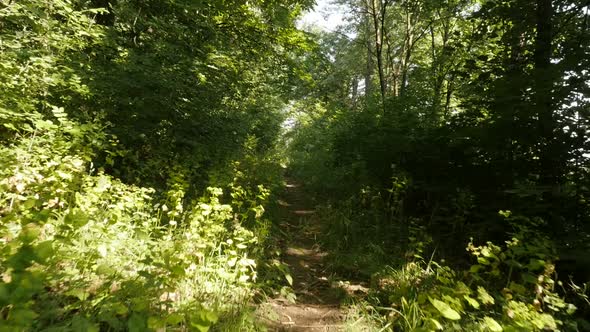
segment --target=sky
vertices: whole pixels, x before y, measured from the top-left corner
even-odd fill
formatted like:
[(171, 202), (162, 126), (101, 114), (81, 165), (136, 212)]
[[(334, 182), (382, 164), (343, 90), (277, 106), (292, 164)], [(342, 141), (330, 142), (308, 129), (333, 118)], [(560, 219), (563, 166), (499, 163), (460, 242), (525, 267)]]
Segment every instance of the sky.
[(303, 28), (314, 25), (329, 31), (334, 31), (338, 25), (345, 23), (344, 18), (344, 8), (339, 5), (331, 4), (332, 0), (316, 0), (316, 5), (313, 11), (306, 13), (298, 23), (299, 27)]

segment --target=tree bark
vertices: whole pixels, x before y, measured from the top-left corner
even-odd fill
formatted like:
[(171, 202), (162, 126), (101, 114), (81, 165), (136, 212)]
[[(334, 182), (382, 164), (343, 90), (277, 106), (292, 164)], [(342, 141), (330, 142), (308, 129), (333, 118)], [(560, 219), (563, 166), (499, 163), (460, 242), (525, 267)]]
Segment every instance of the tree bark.
[(371, 5), (369, 11), (371, 15), (374, 31), (375, 47), (380, 87), (380, 92), (382, 105), (384, 105), (386, 90), (387, 89), (385, 79), (383, 57), (383, 48), (384, 24), (387, 7), (387, 1), (383, 2), (380, 0), (378, 5), (376, 0), (371, 0)]
[(537, 0), (536, 17), (536, 35), (534, 55), (534, 63), (535, 105), (538, 118), (538, 129), (540, 138), (542, 142), (540, 156), (540, 161), (541, 183), (545, 185), (552, 186), (556, 185), (559, 180), (559, 154), (556, 148), (554, 132), (556, 126), (553, 112), (552, 95), (553, 81), (551, 71), (552, 37), (553, 24), (552, 26), (553, 9), (551, 0)]
[(364, 80), (365, 84), (365, 96), (371, 96), (373, 91), (372, 80), (371, 76), (373, 72), (373, 59), (372, 44), (370, 36), (371, 36), (370, 18), (367, 9), (367, 14), (365, 18), (366, 38), (367, 53), (366, 68)]
[(412, 49), (414, 45), (414, 37), (413, 32), (414, 26), (412, 18), (412, 14), (408, 12), (406, 19), (405, 43), (404, 47), (405, 53), (402, 59), (401, 71), (400, 92), (400, 96), (402, 97), (406, 94), (408, 75), (409, 69), (412, 53)]

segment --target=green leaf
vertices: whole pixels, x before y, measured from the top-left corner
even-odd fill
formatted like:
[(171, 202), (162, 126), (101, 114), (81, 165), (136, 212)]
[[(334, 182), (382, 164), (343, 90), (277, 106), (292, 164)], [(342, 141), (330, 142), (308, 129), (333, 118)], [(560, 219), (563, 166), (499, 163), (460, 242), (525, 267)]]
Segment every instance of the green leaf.
[(545, 267), (546, 262), (544, 260), (538, 259), (530, 259), (529, 263), (527, 266), (527, 267), (530, 271), (534, 271), (539, 270)]
[(481, 250), (481, 254), (485, 257), (488, 258), (493, 257), (493, 255), (490, 249), (486, 247), (485, 247)]
[(494, 304), (495, 302), (494, 298), (486, 291), (484, 287), (479, 286), (477, 292), (478, 290), (478, 299), (484, 304)]
[(484, 267), (481, 265), (472, 265), (470, 268), (469, 272), (475, 274), (479, 272), (479, 270), (483, 269)]
[(9, 296), (9, 289), (6, 283), (0, 283), (0, 302), (4, 302), (4, 301), (8, 300)]
[(133, 313), (129, 319), (127, 323), (128, 331), (131, 332), (142, 332), (146, 330), (146, 326), (144, 317), (136, 313)]
[(146, 299), (144, 298), (136, 298), (131, 300), (131, 306), (133, 309), (134, 310), (139, 312), (147, 310), (148, 304)]
[(171, 314), (166, 318), (167, 323), (171, 325), (177, 325), (184, 321), (184, 317), (181, 314), (175, 313)]
[(191, 326), (195, 328), (199, 331), (202, 332), (207, 332), (209, 329), (211, 327), (200, 322), (191, 322)]
[(523, 273), (521, 276), (522, 280), (527, 283), (534, 284), (538, 283), (537, 282), (537, 276), (534, 275), (530, 273)]
[(483, 265), (490, 265), (490, 263), (487, 258), (482, 257), (478, 257), (477, 259), (478, 263), (482, 264)]
[(148, 328), (156, 330), (158, 329), (165, 328), (166, 326), (166, 321), (159, 317), (158, 317), (153, 316), (148, 318), (147, 323)]
[(290, 292), (286, 294), (286, 298), (289, 303), (295, 304), (297, 298), (295, 293), (294, 292)]
[(8, 129), (12, 130), (17, 131), (17, 128), (11, 123), (4, 123), (3, 126)]
[(444, 317), (451, 320), (457, 320), (461, 319), (461, 317), (459, 313), (453, 309), (446, 303), (436, 299), (429, 298), (429, 300), (433, 305), (442, 315)]
[(465, 300), (474, 308), (477, 309), (479, 309), (480, 305), (478, 301), (466, 295), (464, 295)]
[(185, 269), (181, 266), (177, 265), (170, 267), (170, 272), (175, 276), (181, 277), (185, 275), (186, 273)]
[(48, 240), (40, 243), (35, 247), (35, 253), (37, 257), (37, 261), (41, 263), (43, 263), (52, 256), (54, 252), (53, 248), (53, 244), (52, 241)]
[(216, 323), (219, 319), (217, 314), (214, 312), (206, 310), (202, 310), (199, 314), (192, 317), (190, 322), (191, 326), (195, 328), (201, 332), (207, 332), (212, 324)]
[(72, 330), (77, 331), (98, 332), (99, 332), (99, 328), (98, 325), (85, 318), (86, 317), (76, 316), (72, 319)]
[(98, 180), (96, 186), (96, 191), (99, 192), (103, 192), (107, 190), (111, 187), (111, 182), (109, 178), (105, 176), (101, 176)]
[(569, 315), (571, 315), (575, 313), (577, 309), (577, 307), (573, 304), (568, 303), (567, 306), (566, 313)]
[(206, 320), (212, 323), (216, 323), (217, 322), (219, 318), (217, 314), (216, 313), (211, 311), (207, 311), (205, 314), (205, 316)]
[(289, 284), (290, 285), (292, 286), (293, 284), (293, 277), (289, 274), (285, 274), (285, 277)]
[(116, 314), (121, 315), (125, 315), (128, 313), (128, 309), (126, 305), (120, 302), (116, 302), (111, 305), (111, 308)]
[(75, 297), (77, 298), (81, 301), (83, 301), (87, 299), (89, 295), (84, 289), (79, 289), (73, 289), (65, 293), (66, 295)]
[(509, 289), (517, 293), (517, 294), (521, 294), (521, 295), (526, 293), (526, 288), (522, 285), (514, 282), (510, 282)]
[(39, 226), (31, 223), (23, 227), (20, 234), (19, 235), (20, 239), (25, 243), (29, 243), (33, 241), (38, 238), (38, 237), (41, 233), (41, 230)]
[(39, 316), (38, 315), (37, 313), (29, 309), (15, 309), (10, 312), (10, 316), (13, 320), (22, 324), (29, 324), (35, 319)]
[(495, 332), (499, 332), (503, 331), (503, 329), (501, 325), (495, 320), (492, 318), (486, 316), (483, 320), (483, 324), (491, 331)]
[(26, 209), (30, 209), (34, 207), (36, 205), (37, 199), (33, 198), (29, 198), (23, 203), (23, 207)]
[(64, 220), (65, 223), (74, 227), (75, 228), (79, 228), (87, 224), (89, 220), (88, 216), (80, 210), (78, 209), (73, 209), (73, 210), (69, 212), (66, 216)]
[(103, 275), (112, 275), (116, 274), (117, 270), (110, 265), (102, 263), (97, 266), (96, 267), (96, 273)]
[(228, 266), (233, 267), (235, 266), (237, 262), (237, 258), (235, 257), (232, 258), (227, 261)]
[(443, 326), (435, 319), (434, 318), (430, 318), (430, 321), (436, 330), (443, 330)]

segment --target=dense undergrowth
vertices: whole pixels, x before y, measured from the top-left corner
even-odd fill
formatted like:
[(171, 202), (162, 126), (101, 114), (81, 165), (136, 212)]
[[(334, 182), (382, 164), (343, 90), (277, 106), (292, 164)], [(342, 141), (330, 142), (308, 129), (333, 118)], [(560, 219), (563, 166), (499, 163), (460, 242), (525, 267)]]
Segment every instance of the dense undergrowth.
[(293, 295), (287, 284), (292, 282), (274, 239), (278, 231), (266, 212), (274, 208), (272, 196), (281, 186), (281, 162), (287, 159), (291, 171), (318, 204), (317, 222), (324, 228), (322, 244), (330, 252), (329, 265), (339, 276), (367, 281), (371, 286), (366, 298), (351, 300), (350, 330), (475, 330), (490, 331), (590, 330), (589, 317), (590, 152), (588, 3), (580, 0), (339, 1), (350, 8), (349, 25), (337, 33), (304, 33), (294, 23), (312, 0), (167, 1), (161, 0), (0, 0), (0, 331), (242, 331), (262, 329), (250, 305), (267, 294)]
[(590, 231), (588, 88), (590, 80), (585, 67), (590, 59), (587, 23), (588, 4), (576, 0), (554, 1), (378, 1), (339, 1), (347, 20), (337, 31), (317, 33), (321, 60), (307, 63), (319, 87), (312, 96), (293, 105), (293, 129), (287, 136), (291, 171), (305, 186), (318, 205), (317, 221), (324, 223), (323, 244), (330, 253), (330, 267), (341, 276), (371, 283), (369, 294), (352, 307), (349, 329), (420, 331), (537, 331), (546, 330), (579, 331), (590, 330), (588, 239)]
[[(280, 112), (287, 92), (280, 86), (293, 67), (281, 65), (290, 60), (280, 49), (301, 41), (285, 5), (299, 8), (297, 4), (262, 2), (236, 6), (224, 3), (59, 0), (55, 1), (0, 1), (0, 331), (150, 331), (163, 330), (194, 331), (226, 331), (257, 329), (251, 307), (253, 295), (263, 293), (258, 276), (259, 267), (266, 265), (266, 250), (271, 246), (270, 221), (264, 214), (272, 192), (280, 186), (280, 168), (274, 147), (283, 117)], [(272, 46), (246, 39), (236, 39), (244, 33), (256, 33), (273, 40)]]
[[(416, 149), (437, 134), (435, 129), (418, 132), (404, 131), (409, 121), (418, 123), (418, 119), (402, 118), (382, 132), (379, 122), (367, 123), (368, 113), (359, 113), (347, 116), (315, 104), (300, 119), (298, 128), (293, 131), (289, 147), (291, 152), (291, 172), (307, 185), (308, 194), (318, 202), (317, 222), (324, 226), (322, 244), (330, 252), (329, 261), (331, 269), (342, 277), (368, 281), (371, 290), (364, 299), (351, 299), (352, 316), (348, 320), (349, 330), (392, 330), (415, 331), (453, 330), (466, 331), (534, 331), (547, 330), (582, 331), (590, 328), (586, 318), (590, 308), (588, 277), (583, 254), (587, 249), (586, 244), (559, 235), (543, 218), (547, 216), (534, 205), (528, 205), (527, 200), (540, 204), (543, 198), (525, 192), (510, 201), (480, 201), (490, 193), (478, 191), (447, 178), (431, 177), (434, 173), (442, 175), (456, 172), (450, 169), (431, 170), (429, 174), (421, 173), (422, 167), (433, 167), (424, 163), (423, 155), (406, 155), (406, 149)], [(379, 164), (391, 162), (389, 169), (380, 169)], [(391, 174), (385, 183), (381, 174)], [(586, 233), (580, 232), (578, 240), (587, 237)], [(396, 154), (401, 154), (403, 159), (395, 162)], [(502, 203), (513, 210), (500, 209)], [(572, 260), (571, 252), (575, 253), (575, 264)], [(308, 114), (317, 117), (312, 122)]]
[(98, 129), (89, 124), (83, 131), (79, 125), (60, 115), (57, 121), (40, 120), (32, 124), (32, 132), (20, 135), (20, 142), (1, 148), (2, 178), (2, 271), (3, 281), (0, 285), (0, 298), (2, 309), (2, 329), (6, 331), (29, 330), (130, 330), (139, 331), (164, 328), (205, 330), (219, 321), (239, 325), (254, 291), (256, 279), (256, 261), (260, 256), (267, 222), (261, 217), (270, 192), (262, 186), (250, 187), (236, 168), (234, 181), (225, 188), (210, 187), (203, 197), (186, 202), (182, 177), (178, 173), (164, 199), (157, 199), (153, 189), (126, 184), (91, 167), (91, 154), (82, 154), (81, 149)]

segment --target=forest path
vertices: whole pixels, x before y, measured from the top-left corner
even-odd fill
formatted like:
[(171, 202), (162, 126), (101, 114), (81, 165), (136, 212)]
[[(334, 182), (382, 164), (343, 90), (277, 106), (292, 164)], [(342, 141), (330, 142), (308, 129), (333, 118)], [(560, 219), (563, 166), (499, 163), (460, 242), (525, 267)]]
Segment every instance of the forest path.
[(320, 224), (314, 216), (316, 211), (310, 208), (310, 203), (300, 185), (288, 178), (285, 192), (279, 203), (281, 207), (280, 216), (280, 227), (286, 235), (283, 245), (283, 262), (288, 265), (293, 279), (293, 290), (296, 296), (295, 303), (283, 298), (270, 299), (265, 305), (274, 313), (267, 319), (269, 331), (344, 331), (343, 322), (344, 312), (340, 305), (343, 289), (338, 287), (334, 287), (330, 282), (330, 277), (324, 263), (327, 253), (322, 251), (317, 241), (320, 233)]

